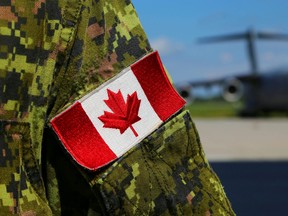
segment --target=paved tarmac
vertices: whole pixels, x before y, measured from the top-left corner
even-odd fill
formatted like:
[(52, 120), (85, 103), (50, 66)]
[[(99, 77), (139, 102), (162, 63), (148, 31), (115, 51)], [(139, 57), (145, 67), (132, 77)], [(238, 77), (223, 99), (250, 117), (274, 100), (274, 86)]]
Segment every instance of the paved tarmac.
[(198, 130), (203, 147), (209, 160), (216, 161), (229, 161), (234, 160), (239, 161), (256, 160), (288, 160), (288, 118), (266, 118), (260, 119), (256, 118), (246, 119), (237, 118), (217, 119), (203, 119), (195, 118), (194, 121)]
[(213, 168), (219, 177), (224, 187), (226, 193), (236, 214), (240, 216), (260, 216), (288, 215), (285, 206), (287, 206), (288, 200), (287, 196), (288, 192), (288, 118), (246, 119), (197, 119), (193, 119), (196, 124), (205, 153)]
[(287, 211), (285, 210), (285, 206), (287, 206), (288, 200), (287, 196), (288, 192), (288, 162), (246, 162), (243, 161), (239, 162), (215, 162), (210, 164), (221, 180), (222, 184), (235, 212), (239, 216), (284, 216), (288, 215)]

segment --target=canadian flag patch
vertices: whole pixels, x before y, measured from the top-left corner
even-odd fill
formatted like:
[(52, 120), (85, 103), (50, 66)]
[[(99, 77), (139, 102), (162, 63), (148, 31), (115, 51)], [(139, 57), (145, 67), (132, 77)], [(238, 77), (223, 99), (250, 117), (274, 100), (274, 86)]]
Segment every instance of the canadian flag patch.
[(185, 101), (178, 94), (171, 84), (166, 74), (157, 51), (149, 54), (121, 72), (116, 76), (82, 98), (77, 101), (50, 121), (53, 128), (64, 146), (77, 163), (90, 170), (95, 170), (103, 166), (120, 157), (146, 137), (185, 105)]

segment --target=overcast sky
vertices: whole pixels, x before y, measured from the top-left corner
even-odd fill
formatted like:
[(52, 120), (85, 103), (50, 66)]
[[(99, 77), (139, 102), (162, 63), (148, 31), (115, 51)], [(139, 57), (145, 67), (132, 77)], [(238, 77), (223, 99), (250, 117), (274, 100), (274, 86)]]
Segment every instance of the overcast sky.
[[(179, 82), (189, 80), (196, 80), (211, 79), (233, 74), (245, 73), (249, 73), (249, 62), (246, 53), (246, 45), (245, 41), (231, 42), (212, 44), (197, 44), (196, 41), (200, 37), (242, 32), (247, 31), (248, 28), (252, 28), (256, 31), (264, 31), (282, 33), (288, 34), (288, 0), (182, 0), (178, 1), (166, 0), (134, 0), (133, 2), (142, 24), (154, 49), (158, 50), (164, 63), (175, 82)], [(257, 41), (256, 45), (259, 65), (261, 71), (288, 66), (288, 42), (262, 41)]]

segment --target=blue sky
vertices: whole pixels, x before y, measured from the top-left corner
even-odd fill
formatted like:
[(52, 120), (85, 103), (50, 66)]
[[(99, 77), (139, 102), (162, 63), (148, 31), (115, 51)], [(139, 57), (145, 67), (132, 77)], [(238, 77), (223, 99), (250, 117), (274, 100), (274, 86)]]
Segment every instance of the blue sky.
[[(200, 80), (211, 79), (228, 75), (243, 73), (248, 73), (250, 68), (248, 58), (246, 54), (246, 43), (243, 41), (209, 44), (196, 44), (197, 38), (231, 33), (245, 32), (249, 27), (255, 30), (282, 33), (288, 34), (288, 0), (183, 0), (179, 1), (159, 0), (134, 0), (133, 2), (145, 31), (153, 48), (158, 50), (165, 65), (168, 69), (175, 83), (190, 80)], [(288, 42), (262, 41), (258, 40), (256, 44), (258, 61), (261, 72), (276, 68), (288, 67)]]

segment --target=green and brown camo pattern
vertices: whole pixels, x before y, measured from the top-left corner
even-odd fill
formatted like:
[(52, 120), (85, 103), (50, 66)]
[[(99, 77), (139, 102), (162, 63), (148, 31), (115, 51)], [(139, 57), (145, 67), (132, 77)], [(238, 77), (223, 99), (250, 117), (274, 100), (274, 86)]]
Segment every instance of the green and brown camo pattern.
[[(106, 171), (91, 173), (75, 165), (49, 129), (48, 120), (77, 99), (98, 86), (152, 50), (130, 0), (0, 0), (0, 215), (21, 215), (25, 216), (44, 215), (99, 215), (103, 214), (134, 215), (148, 214), (155, 215), (167, 214), (180, 215), (189, 211), (197, 215), (229, 215), (233, 214), (220, 182), (209, 166), (204, 156), (194, 127), (188, 119), (188, 114), (175, 118), (175, 124), (171, 124), (171, 130), (165, 125), (149, 138), (134, 151), (115, 164), (108, 166)], [(179, 138), (180, 132), (173, 132), (174, 126), (180, 124), (187, 126), (180, 126), (181, 134), (185, 129), (188, 140), (180, 140), (168, 145), (168, 140)], [(187, 152), (181, 158), (175, 143), (187, 146)], [(164, 152), (170, 161), (166, 161), (160, 160)], [(142, 160), (132, 162), (141, 155)], [(153, 157), (148, 151), (153, 153)]]

